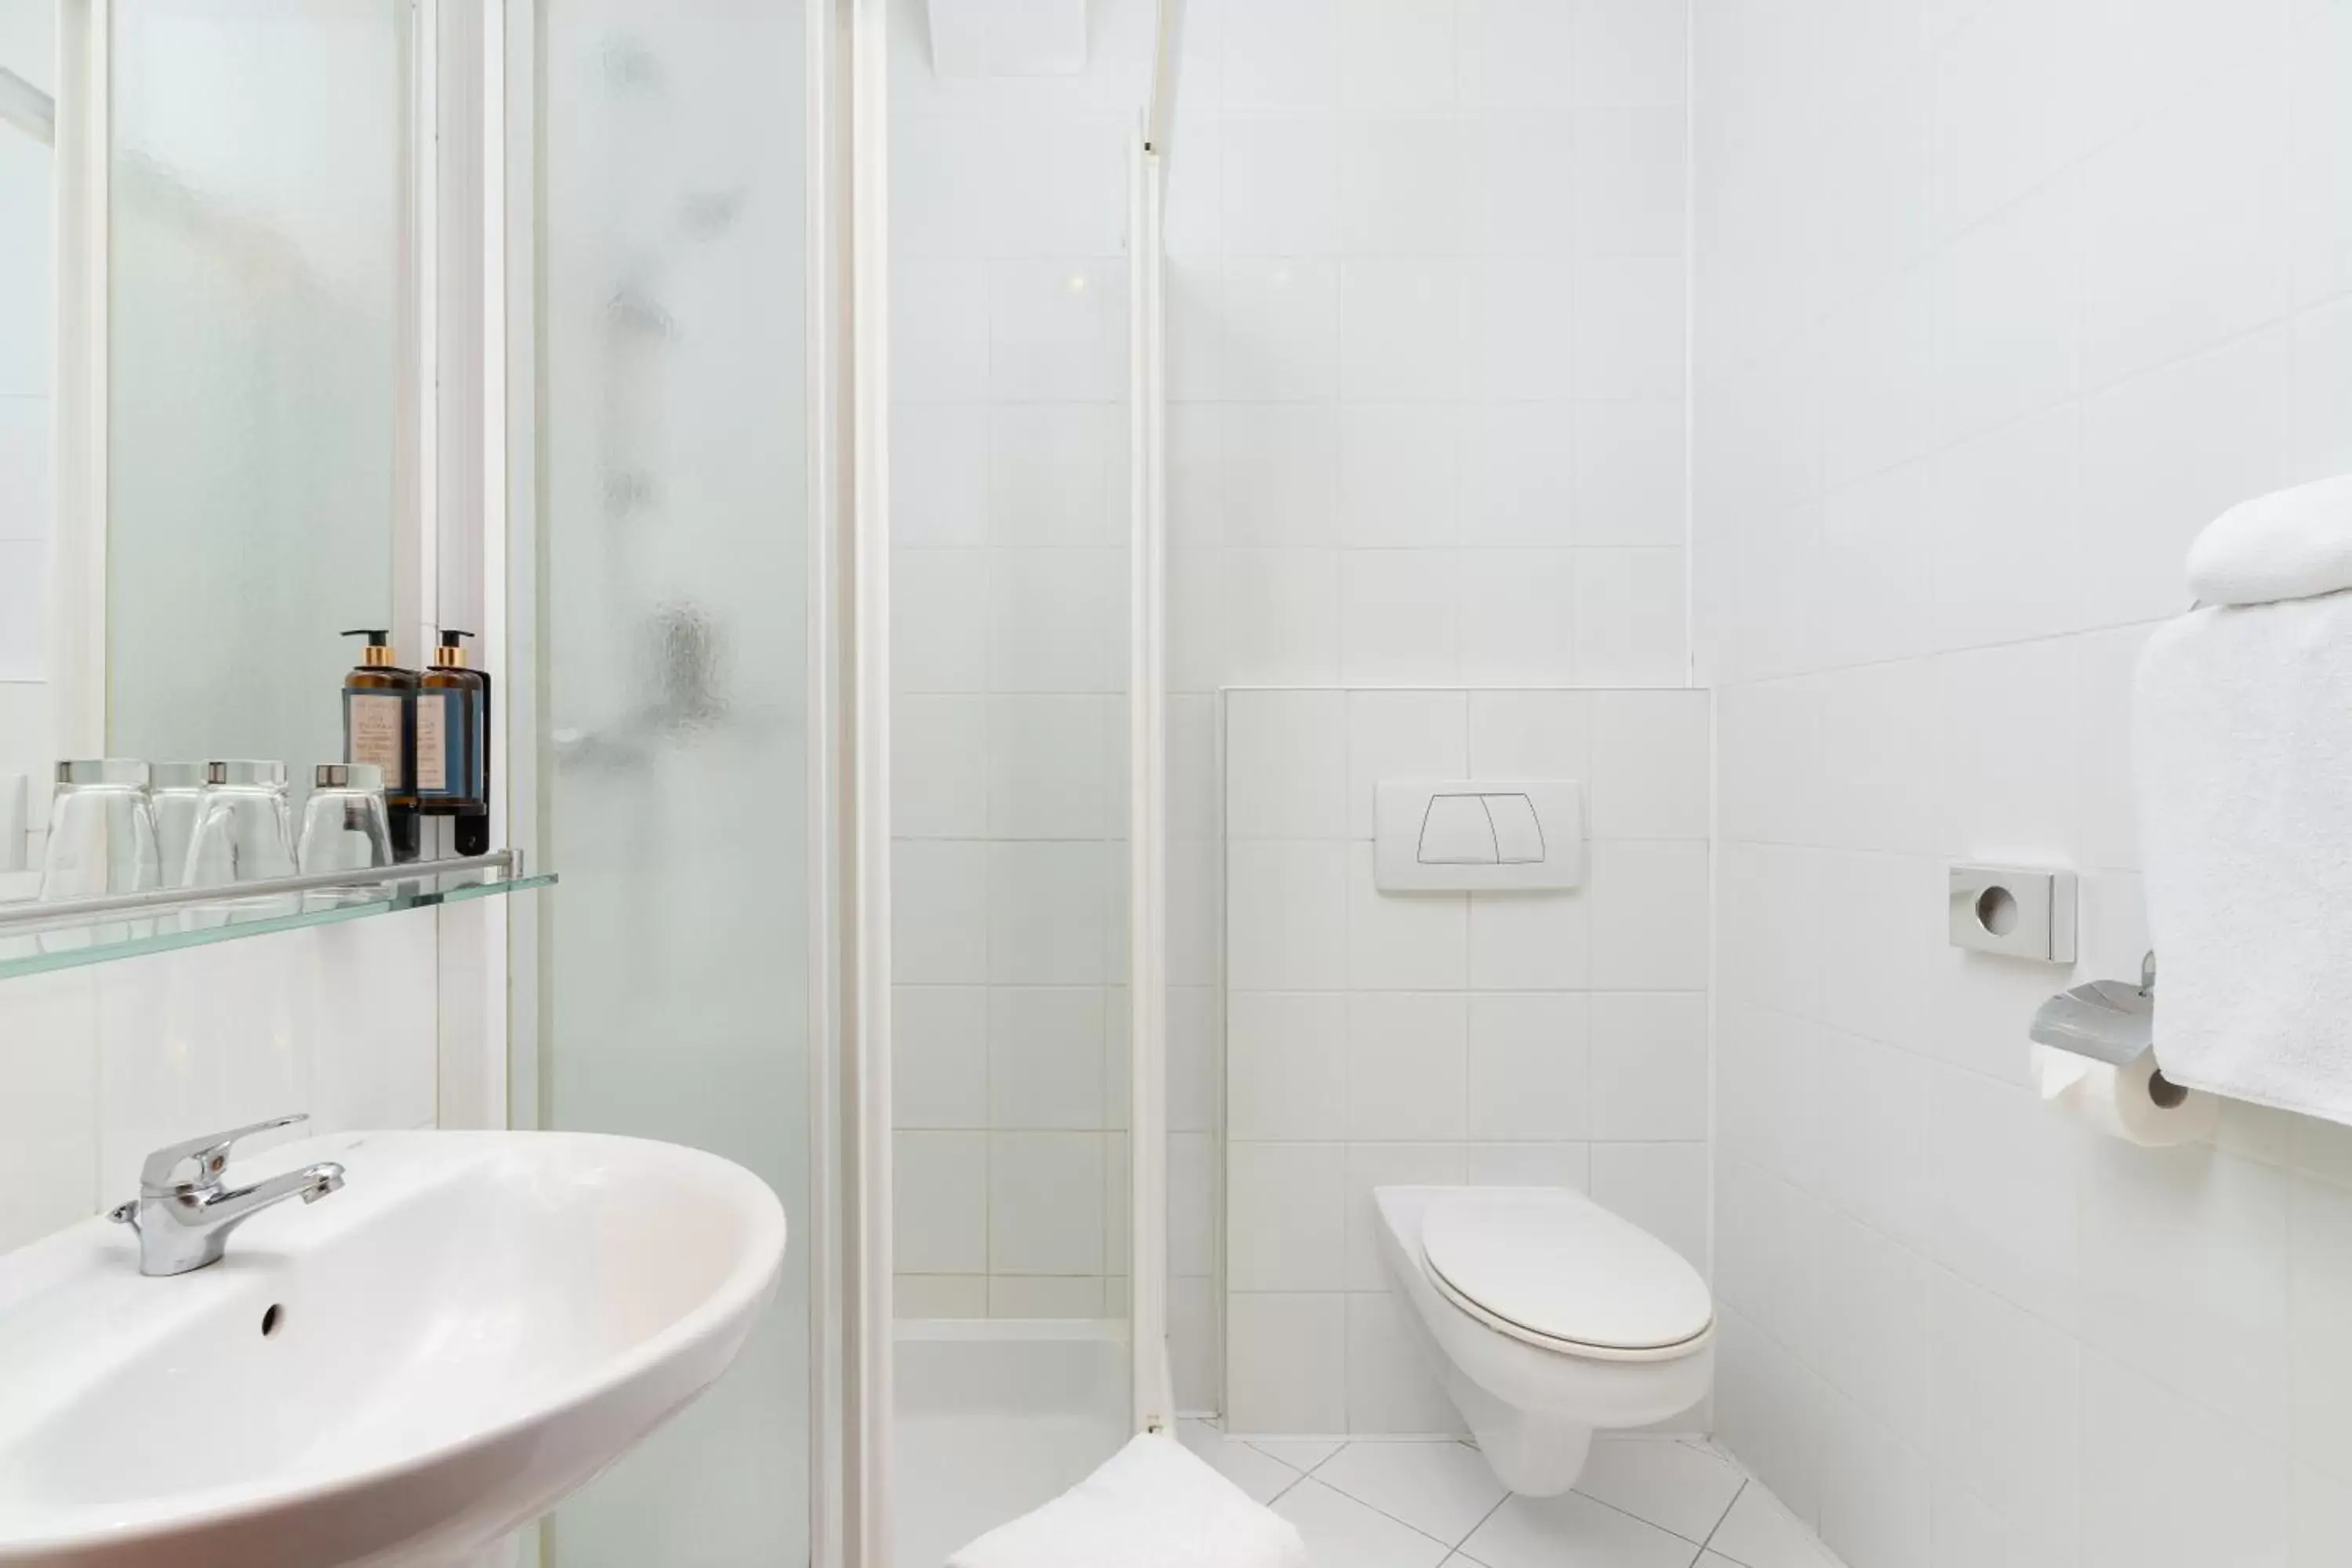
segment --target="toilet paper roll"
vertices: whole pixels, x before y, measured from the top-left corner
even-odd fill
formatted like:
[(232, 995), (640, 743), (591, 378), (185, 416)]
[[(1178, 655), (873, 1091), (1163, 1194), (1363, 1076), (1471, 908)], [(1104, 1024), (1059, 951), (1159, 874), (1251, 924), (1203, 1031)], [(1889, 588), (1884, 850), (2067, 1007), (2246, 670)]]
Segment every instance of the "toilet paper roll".
[(2038, 1044), (2032, 1045), (2033, 1078), (2043, 1099), (2065, 1113), (2104, 1133), (2145, 1147), (2161, 1147), (2188, 1143), (2209, 1136), (2218, 1122), (2221, 1104), (2215, 1097), (2157, 1082), (2158, 1067), (2153, 1051), (2141, 1052), (2128, 1066), (2119, 1068)]

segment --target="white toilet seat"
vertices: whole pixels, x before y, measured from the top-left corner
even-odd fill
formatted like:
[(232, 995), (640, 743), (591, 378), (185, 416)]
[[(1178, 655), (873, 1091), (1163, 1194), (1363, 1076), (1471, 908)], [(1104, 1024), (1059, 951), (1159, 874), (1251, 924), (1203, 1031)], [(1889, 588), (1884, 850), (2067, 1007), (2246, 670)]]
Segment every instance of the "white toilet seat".
[(1451, 1304), (1498, 1331), (1532, 1345), (1569, 1354), (1611, 1361), (1660, 1361), (1688, 1355), (1710, 1336), (1714, 1324), (1713, 1302), (1706, 1283), (1687, 1261), (1662, 1242), (1572, 1191), (1536, 1189), (1470, 1189), (1430, 1204), (1421, 1225), (1422, 1258), (1432, 1283)]

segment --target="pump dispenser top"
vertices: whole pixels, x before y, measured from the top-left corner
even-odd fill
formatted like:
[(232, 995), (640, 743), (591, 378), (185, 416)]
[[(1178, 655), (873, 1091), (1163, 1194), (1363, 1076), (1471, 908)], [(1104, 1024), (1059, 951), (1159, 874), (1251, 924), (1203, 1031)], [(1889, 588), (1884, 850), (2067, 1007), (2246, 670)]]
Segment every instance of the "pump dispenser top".
[(395, 651), (391, 643), (391, 632), (387, 629), (361, 628), (344, 631), (339, 635), (346, 637), (363, 637), (369, 639), (362, 653), (360, 668), (396, 668)]

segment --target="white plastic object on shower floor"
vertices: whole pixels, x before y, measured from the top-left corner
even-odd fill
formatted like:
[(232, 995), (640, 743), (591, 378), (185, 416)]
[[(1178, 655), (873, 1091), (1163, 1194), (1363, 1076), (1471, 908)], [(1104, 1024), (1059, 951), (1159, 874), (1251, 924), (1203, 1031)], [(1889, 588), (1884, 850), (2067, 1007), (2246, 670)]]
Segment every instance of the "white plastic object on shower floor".
[(1046, 1505), (987, 1534), (950, 1556), (948, 1568), (1309, 1568), (1306, 1546), (1297, 1529), (1249, 1498), (1171, 1436), (1147, 1433), (1135, 1437), (1090, 1477)]
[(1067, 76), (1082, 73), (1087, 62), (1087, 0), (929, 0), (932, 63), (939, 76), (950, 78)]

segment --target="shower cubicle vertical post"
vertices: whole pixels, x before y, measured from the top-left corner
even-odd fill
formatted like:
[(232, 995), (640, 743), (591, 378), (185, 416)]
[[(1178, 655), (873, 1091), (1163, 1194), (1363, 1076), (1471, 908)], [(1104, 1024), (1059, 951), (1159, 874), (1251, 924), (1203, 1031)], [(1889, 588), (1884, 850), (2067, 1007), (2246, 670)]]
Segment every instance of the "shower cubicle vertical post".
[(1130, 158), (1130, 531), (1129, 788), (1129, 994), (1131, 1010), (1130, 1214), (1130, 1359), (1133, 1426), (1139, 1431), (1163, 1431), (1173, 1425), (1173, 1398), (1167, 1344), (1166, 942), (1164, 408), (1161, 205), (1163, 167), (1148, 119), (1134, 140)]

